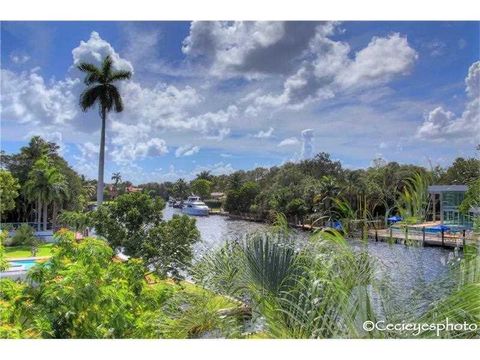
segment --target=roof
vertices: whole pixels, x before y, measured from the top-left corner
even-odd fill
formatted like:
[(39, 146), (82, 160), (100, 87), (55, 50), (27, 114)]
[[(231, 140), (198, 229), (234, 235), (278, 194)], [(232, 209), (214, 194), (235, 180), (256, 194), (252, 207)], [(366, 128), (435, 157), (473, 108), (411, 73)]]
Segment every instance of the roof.
[(428, 191), (431, 193), (450, 192), (450, 191), (457, 192), (465, 192), (469, 189), (467, 185), (432, 185), (428, 187)]

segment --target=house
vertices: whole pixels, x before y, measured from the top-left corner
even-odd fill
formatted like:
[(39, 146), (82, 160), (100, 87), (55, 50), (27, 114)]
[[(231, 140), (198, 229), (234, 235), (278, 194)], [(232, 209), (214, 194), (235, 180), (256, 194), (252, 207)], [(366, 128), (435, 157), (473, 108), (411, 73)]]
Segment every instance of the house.
[(218, 200), (222, 200), (225, 196), (226, 195), (222, 192), (213, 192), (210, 194), (211, 198), (211, 199)]
[(433, 221), (439, 221), (443, 224), (451, 226), (457, 226), (467, 228), (471, 228), (473, 225), (473, 216), (480, 213), (480, 209), (471, 209), (468, 215), (460, 213), (459, 208), (460, 205), (464, 199), (465, 193), (468, 189), (468, 185), (433, 185), (428, 187), (428, 191), (430, 195), (430, 203), (432, 218)]
[(130, 186), (126, 187), (126, 191), (127, 193), (140, 192), (144, 189), (142, 188), (136, 187), (132, 185), (128, 185)]

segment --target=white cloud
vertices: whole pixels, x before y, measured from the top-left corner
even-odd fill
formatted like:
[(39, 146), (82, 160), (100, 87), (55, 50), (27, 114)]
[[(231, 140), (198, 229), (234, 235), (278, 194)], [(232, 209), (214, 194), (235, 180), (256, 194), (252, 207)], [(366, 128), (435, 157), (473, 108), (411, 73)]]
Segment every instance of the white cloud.
[(145, 124), (130, 125), (115, 121), (111, 122), (113, 134), (112, 139), (112, 144), (115, 146), (111, 153), (113, 160), (117, 163), (126, 163), (138, 159), (143, 159), (147, 157), (154, 157), (163, 155), (168, 153), (166, 142), (162, 139), (155, 137), (150, 134), (150, 128)]
[(257, 133), (253, 135), (253, 137), (258, 138), (270, 138), (272, 136), (274, 129), (273, 127), (270, 127), (267, 131), (261, 130)]
[(421, 139), (438, 141), (466, 139), (471, 139), (476, 142), (480, 137), (480, 60), (470, 66), (465, 82), (468, 100), (465, 109), (459, 118), (453, 112), (446, 110), (441, 106), (434, 109), (428, 113), (423, 123), (417, 130), (416, 137)]
[(218, 76), (238, 75), (255, 76), (262, 74), (286, 73), (292, 70), (293, 60), (302, 55), (307, 48), (310, 40), (315, 34), (319, 24), (311, 22), (271, 22), (267, 21), (227, 22), (201, 22), (191, 22), (190, 33), (184, 41), (182, 51), (191, 58), (195, 58), (197, 62), (202, 60), (210, 69), (212, 74)]
[(133, 66), (128, 60), (121, 58), (119, 54), (113, 48), (110, 43), (101, 38), (98, 32), (92, 31), (88, 41), (81, 41), (79, 46), (72, 50), (73, 64), (76, 66), (83, 62), (92, 63), (96, 65), (100, 65), (105, 57), (109, 55), (113, 61), (113, 67), (118, 70), (125, 70), (133, 72)]
[(189, 156), (191, 156), (199, 152), (200, 148), (198, 146), (194, 146), (190, 144), (186, 144), (188, 145), (181, 146), (176, 149), (175, 154), (176, 157)]
[(30, 56), (29, 56), (25, 54), (12, 54), (14, 53), (10, 54), (10, 60), (17, 65), (26, 63), (27, 62), (30, 60)]
[(281, 141), (277, 146), (281, 147), (286, 146), (290, 146), (299, 144), (299, 140), (295, 137), (289, 137), (291, 138), (287, 138)]
[(28, 123), (37, 127), (39, 124), (48, 125), (59, 125), (64, 124), (74, 119), (77, 114), (77, 99), (73, 90), (79, 81), (68, 78), (62, 81), (54, 81), (46, 82), (43, 77), (33, 71), (27, 72), (15, 73), (5, 69), (1, 69), (1, 114), (3, 120), (13, 120), (23, 123)]
[(230, 163), (220, 162), (212, 164), (208, 165), (198, 166), (192, 171), (189, 177), (189, 178), (193, 178), (194, 177), (199, 173), (203, 171), (210, 171), (211, 174), (216, 175), (230, 174), (236, 171)]
[(300, 108), (312, 101), (330, 99), (340, 92), (348, 92), (377, 86), (391, 81), (394, 77), (408, 73), (418, 56), (415, 50), (410, 47), (406, 38), (395, 33), (385, 38), (373, 37), (368, 45), (356, 53), (353, 59), (349, 58), (350, 46), (346, 43), (329, 39), (324, 33), (317, 33), (311, 44), (312, 55), (316, 57), (311, 61), (304, 61), (301, 67), (284, 82), (282, 94), (276, 95), (269, 94), (255, 98), (255, 103), (259, 106), (268, 106), (275, 107), (285, 105), (295, 108)]
[(302, 144), (301, 158), (306, 159), (313, 157), (313, 141), (314, 133), (313, 129), (306, 129), (301, 132)]

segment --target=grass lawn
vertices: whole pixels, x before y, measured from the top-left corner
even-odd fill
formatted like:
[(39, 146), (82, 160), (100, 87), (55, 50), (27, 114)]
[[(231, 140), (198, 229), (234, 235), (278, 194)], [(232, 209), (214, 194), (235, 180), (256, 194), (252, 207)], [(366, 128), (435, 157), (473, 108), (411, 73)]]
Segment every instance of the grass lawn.
[[(31, 252), (29, 246), (4, 246), (6, 258), (16, 258), (31, 257)], [(36, 257), (48, 256), (52, 255), (51, 251), (54, 244), (43, 244), (39, 246)]]

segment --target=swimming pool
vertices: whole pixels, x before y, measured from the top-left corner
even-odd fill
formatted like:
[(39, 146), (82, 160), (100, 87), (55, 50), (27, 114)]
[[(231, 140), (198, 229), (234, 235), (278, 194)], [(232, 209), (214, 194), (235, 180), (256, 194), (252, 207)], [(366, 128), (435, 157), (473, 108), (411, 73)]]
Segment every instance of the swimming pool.
[(38, 263), (36, 260), (32, 259), (25, 259), (23, 260), (19, 260), (9, 261), (12, 267), (21, 266), (23, 266), (25, 270), (28, 270)]

